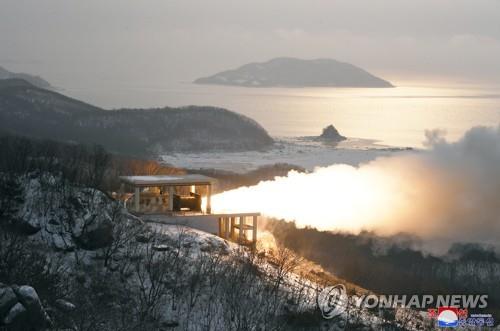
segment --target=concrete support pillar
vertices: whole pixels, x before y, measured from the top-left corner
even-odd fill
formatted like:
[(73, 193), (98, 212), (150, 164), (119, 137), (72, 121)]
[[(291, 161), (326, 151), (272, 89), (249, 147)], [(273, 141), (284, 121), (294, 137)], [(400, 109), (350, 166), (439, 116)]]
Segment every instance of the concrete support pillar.
[(135, 187), (134, 190), (134, 209), (136, 212), (140, 212), (140, 189), (139, 187)]
[(232, 241), (233, 239), (233, 242), (236, 238), (235, 237), (235, 217), (231, 217), (229, 218), (230, 220), (230, 237)]
[(224, 219), (223, 217), (219, 217), (218, 220), (218, 236), (222, 238), (224, 238), (224, 230), (223, 232), (224, 226)]
[(207, 214), (211, 214), (211, 201), (212, 187), (213, 186), (209, 185), (207, 187), (207, 199), (206, 212)]
[(255, 244), (257, 240), (257, 228), (258, 218), (257, 216), (253, 216), (252, 232), (252, 240)]
[(168, 186), (168, 192), (169, 198), (168, 196), (169, 202), (168, 209), (169, 211), (173, 211), (174, 189), (174, 187), (172, 186)]
[(245, 216), (240, 216), (239, 219), (239, 242), (240, 244), (243, 243), (244, 236)]
[(225, 237), (223, 237), (227, 239), (230, 238), (230, 219), (229, 217), (225, 217), (224, 220), (224, 231)]
[(166, 203), (165, 199), (164, 199), (166, 191), (164, 190), (166, 189), (165, 186), (161, 186), (160, 189), (160, 195), (161, 207), (162, 211), (165, 211)]

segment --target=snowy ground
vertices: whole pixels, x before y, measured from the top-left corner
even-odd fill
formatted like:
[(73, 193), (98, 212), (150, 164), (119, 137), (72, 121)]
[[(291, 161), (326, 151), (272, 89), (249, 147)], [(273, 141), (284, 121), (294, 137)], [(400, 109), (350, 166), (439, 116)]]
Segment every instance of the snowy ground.
[[(266, 258), (254, 261), (255, 265), (260, 271), (263, 278), (271, 282), (282, 276), (281, 288), (282, 294), (287, 296), (287, 308), (291, 309), (297, 313), (304, 312), (312, 312), (320, 314), (317, 304), (317, 296), (325, 285), (320, 284), (305, 277), (306, 268), (311, 270), (316, 269), (323, 271), (320, 267), (305, 261), (298, 262), (294, 271), (284, 272), (279, 267), (279, 262), (284, 261), (274, 246), (274, 253), (266, 249)], [(249, 256), (247, 250), (242, 250), (241, 246), (205, 232), (181, 225), (148, 223), (152, 230), (170, 239), (172, 243), (181, 243), (182, 248), (190, 247), (184, 252), (188, 252), (188, 256), (195, 264), (199, 263), (199, 258), (207, 258), (204, 254), (221, 250), (225, 251), (224, 259), (240, 259), (244, 256)], [(361, 330), (380, 330), (387, 321), (377, 314), (380, 312), (357, 307), (355, 303), (355, 299), (351, 297), (340, 303), (344, 312), (336, 319), (323, 321), (329, 330), (341, 330), (348, 320), (351, 326), (357, 325)], [(410, 309), (399, 309), (396, 315), (396, 321), (394, 325), (405, 325), (400, 329), (409, 330), (421, 330), (427, 318), (426, 314), (422, 315), (418, 312)], [(185, 268), (191, 268), (194, 273), (196, 268), (186, 265)], [(364, 290), (362, 291), (367, 294), (372, 293)], [(262, 249), (266, 246), (257, 246)], [(282, 267), (289, 266), (285, 263)]]
[(179, 153), (160, 156), (162, 161), (173, 166), (192, 169), (216, 169), (244, 173), (266, 165), (272, 165), (278, 163), (286, 163), (300, 166), (308, 170), (312, 170), (316, 167), (326, 166), (337, 163), (342, 163), (356, 166), (362, 163), (370, 161), (382, 156), (386, 156), (397, 153), (410, 151), (404, 148), (394, 148), (378, 144), (374, 141), (370, 140), (351, 138), (336, 145), (330, 145), (314, 141), (307, 137), (298, 137), (296, 138), (275, 138), (276, 142), (272, 148), (264, 151), (238, 152)]

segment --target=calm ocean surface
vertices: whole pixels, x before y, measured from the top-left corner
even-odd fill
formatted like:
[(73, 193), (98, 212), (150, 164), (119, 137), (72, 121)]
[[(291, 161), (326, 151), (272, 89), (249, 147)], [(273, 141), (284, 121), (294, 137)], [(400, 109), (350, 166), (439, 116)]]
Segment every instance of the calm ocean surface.
[(438, 87), (420, 86), (403, 86), (385, 89), (317, 88), (248, 88), (198, 85), (186, 83), (180, 83), (164, 87), (140, 86), (105, 87), (88, 89), (65, 89), (63, 93), (105, 108), (135, 108), (190, 105), (207, 105), (223, 107), (251, 117), (260, 123), (272, 136), (289, 137), (318, 135), (325, 126), (332, 124), (344, 135), (351, 137), (373, 139), (387, 145), (421, 147), (424, 140), (424, 132), (428, 129), (441, 129), (446, 131), (448, 140), (456, 140), (469, 128), (480, 125), (495, 126), (500, 125), (500, 87), (488, 86), (442, 86)]

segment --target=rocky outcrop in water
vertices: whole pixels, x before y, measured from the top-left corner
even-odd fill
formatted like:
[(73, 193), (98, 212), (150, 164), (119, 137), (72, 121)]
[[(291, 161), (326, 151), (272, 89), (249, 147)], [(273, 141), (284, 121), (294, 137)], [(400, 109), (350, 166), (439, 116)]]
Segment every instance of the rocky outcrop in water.
[(338, 131), (333, 125), (329, 125), (323, 129), (322, 134), (318, 137), (316, 139), (317, 141), (330, 142), (334, 143), (342, 141), (347, 139), (346, 137), (341, 135)]

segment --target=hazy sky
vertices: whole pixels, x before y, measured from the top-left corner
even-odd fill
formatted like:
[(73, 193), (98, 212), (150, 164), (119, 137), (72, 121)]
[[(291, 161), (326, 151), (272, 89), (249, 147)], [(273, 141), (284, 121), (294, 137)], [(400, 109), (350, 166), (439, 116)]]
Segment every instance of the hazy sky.
[(260, 61), (279, 56), (310, 58), (327, 57), (353, 63), (394, 82), (433, 79), (473, 82), (489, 81), (500, 82), (500, 0), (391, 0), (369, 1), (348, 0), (344, 1), (324, 0), (254, 0), (248, 1), (226, 0), (195, 1), (185, 0), (0, 0), (0, 64), (11, 70), (32, 72), (41, 75), (58, 86), (79, 87), (114, 84), (141, 86), (161, 86), (169, 82), (190, 81), (198, 77), (253, 61)]

